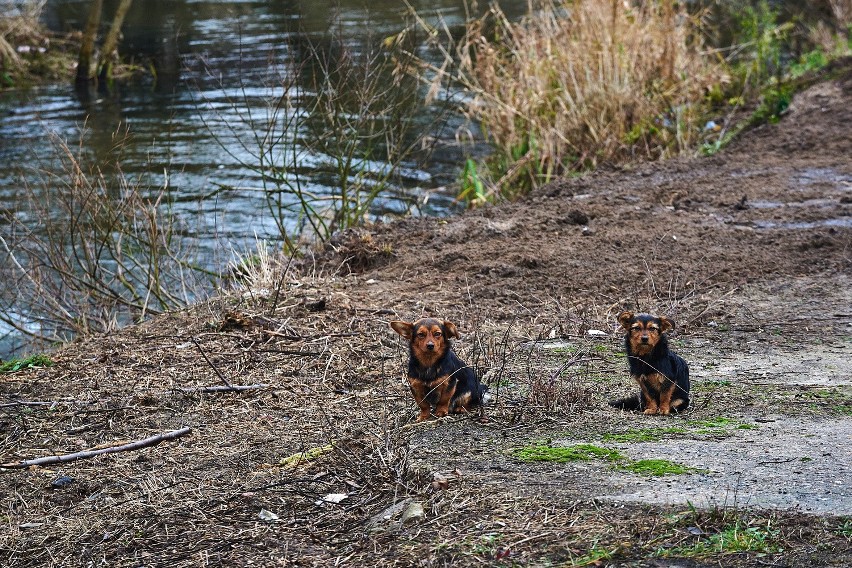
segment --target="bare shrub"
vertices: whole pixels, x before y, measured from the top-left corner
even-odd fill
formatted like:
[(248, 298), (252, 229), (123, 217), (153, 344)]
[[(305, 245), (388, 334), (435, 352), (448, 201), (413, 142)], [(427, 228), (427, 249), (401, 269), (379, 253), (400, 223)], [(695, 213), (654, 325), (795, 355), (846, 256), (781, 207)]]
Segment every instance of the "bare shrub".
[(330, 46), (319, 46), (303, 40), (299, 60), (270, 61), (269, 73), (264, 82), (265, 95), (245, 88), (235, 92), (222, 84), (226, 99), (225, 105), (200, 100), (198, 105), (212, 137), (239, 166), (255, 173), (266, 201), (268, 214), (275, 223), (280, 237), (291, 250), (302, 248), (306, 241), (329, 241), (335, 233), (356, 226), (375, 216), (374, 205), (383, 198), (405, 202), (404, 185), (418, 179), (420, 166), (429, 155), (436, 133), (447, 119), (447, 113), (436, 104), (426, 120), (421, 95), (410, 70), (416, 62), (412, 55), (393, 43), (382, 44), (370, 36), (365, 47), (355, 47), (342, 38), (333, 38)]
[[(593, 346), (586, 338), (575, 336), (562, 347), (556, 347), (551, 343), (558, 333), (559, 325), (513, 325), (500, 329), (486, 329), (474, 323), (475, 331), (454, 347), (462, 358), (474, 368), (484, 384), (489, 388), (486, 412), (505, 414), (511, 422), (523, 421), (525, 417), (540, 415), (556, 415), (574, 412), (580, 406), (587, 405), (590, 399), (589, 390), (596, 372), (595, 365), (600, 359), (594, 352)], [(525, 333), (521, 328), (530, 330)]]
[[(99, 164), (85, 155), (82, 148), (74, 149), (56, 135), (50, 139), (61, 168), (44, 168), (40, 187), (26, 186), (27, 204), (24, 210), (1, 212), (5, 220), (0, 238), (0, 255), (6, 270), (2, 276), (6, 293), (0, 296), (0, 321), (35, 340), (46, 342), (65, 341), (76, 335), (112, 331), (121, 324), (188, 304), (199, 297), (209, 275), (192, 262), (194, 251), (186, 248), (178, 217), (170, 208), (168, 188), (150, 189), (140, 180), (131, 180), (124, 176), (117, 163)], [(116, 147), (121, 148), (124, 133), (116, 138)]]

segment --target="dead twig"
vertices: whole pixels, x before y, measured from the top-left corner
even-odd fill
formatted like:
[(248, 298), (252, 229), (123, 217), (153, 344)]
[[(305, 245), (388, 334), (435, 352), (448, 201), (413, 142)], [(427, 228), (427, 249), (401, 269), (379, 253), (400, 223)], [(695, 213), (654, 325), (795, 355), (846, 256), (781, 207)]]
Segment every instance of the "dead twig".
[(39, 466), (70, 462), (81, 459), (87, 459), (105, 454), (136, 450), (155, 445), (163, 441), (175, 439), (191, 433), (191, 427), (186, 427), (175, 431), (156, 435), (140, 440), (117, 446), (91, 450), (87, 450), (70, 454), (49, 456), (12, 463), (0, 464), (0, 468), (9, 469), (23, 469), (32, 466)]
[(208, 364), (214, 371), (221, 380), (227, 387), (231, 387), (232, 385), (230, 382), (223, 374), (210, 360), (194, 336), (191, 339), (205, 360)]
[(14, 401), (7, 403), (0, 404), (0, 408), (12, 407), (19, 406), (54, 406), (59, 403), (55, 401), (34, 401), (14, 400)]
[(250, 385), (225, 385), (201, 387), (182, 387), (175, 389), (184, 393), (205, 393), (228, 392), (236, 392), (260, 389), (269, 388), (273, 385), (267, 384), (254, 384)]

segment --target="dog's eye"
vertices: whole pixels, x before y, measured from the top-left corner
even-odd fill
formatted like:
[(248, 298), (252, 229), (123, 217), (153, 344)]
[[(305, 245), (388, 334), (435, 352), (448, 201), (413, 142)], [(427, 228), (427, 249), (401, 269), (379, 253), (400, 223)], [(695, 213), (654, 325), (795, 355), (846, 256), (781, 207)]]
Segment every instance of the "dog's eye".
[(422, 332), (418, 332), (417, 335), (418, 338), (424, 338), (426, 337), (426, 333), (421, 331)]
[(441, 332), (436, 332), (432, 335), (437, 338), (441, 337)]

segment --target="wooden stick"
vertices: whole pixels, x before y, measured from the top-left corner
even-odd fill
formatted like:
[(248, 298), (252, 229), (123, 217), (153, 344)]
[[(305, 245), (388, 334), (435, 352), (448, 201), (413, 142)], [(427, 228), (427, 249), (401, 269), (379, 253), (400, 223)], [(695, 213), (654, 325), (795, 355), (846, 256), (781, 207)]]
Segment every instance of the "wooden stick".
[(210, 360), (194, 336), (191, 339), (205, 360), (208, 364), (227, 387), (233, 386), (230, 382), (214, 364)]
[(181, 429), (174, 431), (156, 435), (145, 439), (132, 442), (126, 444), (93, 450), (87, 450), (70, 454), (49, 456), (40, 458), (11, 463), (0, 464), (0, 468), (13, 469), (23, 469), (32, 466), (41, 466), (74, 461), (80, 459), (88, 459), (99, 455), (127, 451), (136, 450), (155, 445), (163, 441), (172, 440), (190, 433), (192, 428), (186, 427)]
[(258, 389), (262, 389), (271, 387), (271, 384), (254, 384), (250, 385), (211, 386), (203, 387), (182, 387), (175, 389), (181, 392), (188, 393), (194, 393), (198, 392), (205, 393), (228, 392), (235, 392)]
[(16, 400), (12, 402), (0, 404), (0, 408), (12, 407), (17, 406), (50, 406), (58, 404), (56, 401), (32, 401)]

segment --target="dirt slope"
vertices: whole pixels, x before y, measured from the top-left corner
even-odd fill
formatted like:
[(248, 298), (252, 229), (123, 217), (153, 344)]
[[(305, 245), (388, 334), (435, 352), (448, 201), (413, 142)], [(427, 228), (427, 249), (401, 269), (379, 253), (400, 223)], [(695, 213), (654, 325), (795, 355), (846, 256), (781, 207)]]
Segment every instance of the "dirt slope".
[[(0, 377), (0, 422), (2, 462), (109, 446), (190, 425), (192, 434), (151, 448), (50, 466), (0, 472), (0, 516), (7, 528), (0, 535), (0, 564), (13, 566), (285, 565), (476, 566), (480, 565), (753, 566), (849, 565), (852, 561), (852, 270), (852, 73), (848, 68), (797, 96), (783, 121), (754, 130), (714, 157), (676, 160), (599, 173), (550, 185), (520, 201), (443, 220), (410, 219), (343, 235), (325, 254), (288, 273), (274, 289), (229, 296), (105, 337), (83, 341), (60, 350), (54, 366)], [(483, 373), (493, 396), (485, 423), (467, 416), (413, 425), (416, 410), (402, 379), (406, 351), (386, 321), (424, 314), (451, 318), (465, 334), (456, 349)], [(613, 312), (626, 307), (666, 313), (677, 322), (672, 344), (690, 362), (695, 406), (683, 417), (650, 417), (611, 410), (605, 401), (632, 391)], [(580, 443), (604, 451), (582, 461), (524, 461), (517, 451), (538, 446), (551, 458)], [(665, 459), (687, 468), (684, 473), (658, 476), (629, 469), (643, 459)], [(236, 393), (191, 390), (226, 383), (266, 386)]]

